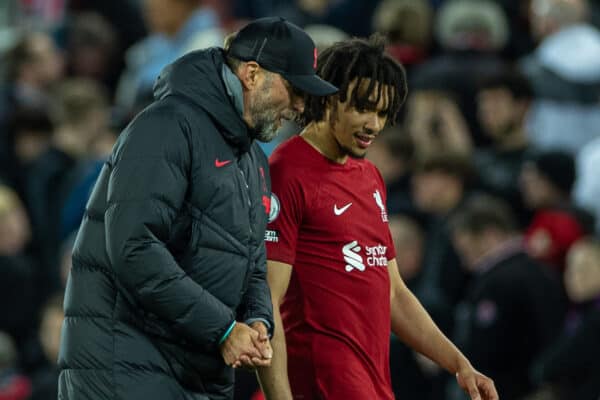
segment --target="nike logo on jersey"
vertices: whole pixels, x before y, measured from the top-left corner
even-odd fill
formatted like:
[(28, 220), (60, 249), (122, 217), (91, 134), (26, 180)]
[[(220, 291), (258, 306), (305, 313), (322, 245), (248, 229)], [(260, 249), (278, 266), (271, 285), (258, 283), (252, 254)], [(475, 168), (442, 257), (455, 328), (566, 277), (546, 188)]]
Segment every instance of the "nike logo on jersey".
[(225, 166), (231, 162), (231, 160), (220, 161), (218, 158), (215, 161), (215, 165), (217, 168), (221, 168), (221, 167)]
[(344, 206), (340, 208), (337, 207), (337, 205), (334, 205), (334, 213), (337, 217), (338, 216), (344, 213), (352, 204), (353, 203), (349, 203)]

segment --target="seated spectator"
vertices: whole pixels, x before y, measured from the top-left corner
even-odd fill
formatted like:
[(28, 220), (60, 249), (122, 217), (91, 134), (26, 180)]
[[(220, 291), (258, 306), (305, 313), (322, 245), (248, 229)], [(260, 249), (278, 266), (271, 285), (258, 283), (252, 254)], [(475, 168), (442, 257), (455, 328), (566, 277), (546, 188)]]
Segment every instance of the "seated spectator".
[(529, 370), (533, 361), (557, 336), (561, 327), (565, 310), (565, 304), (560, 284), (556, 276), (525, 253), (512, 213), (506, 204), (489, 196), (472, 197), (454, 215), (450, 222), (453, 242), (463, 262), (463, 266), (473, 274), (465, 296), (456, 313), (456, 343), (478, 366), (481, 371), (494, 379), (500, 398), (504, 400), (518, 400), (534, 388), (529, 376)]
[(485, 77), (478, 87), (477, 97), (478, 117), (483, 133), (490, 141), (489, 146), (477, 148), (474, 153), (474, 165), (478, 175), (478, 181), (477, 186), (483, 191), (501, 198), (511, 204), (521, 226), (525, 226), (529, 217), (519, 191), (518, 179), (523, 165), (530, 155), (531, 151), (528, 141), (525, 123), (526, 116), (532, 96), (532, 91), (528, 81), (519, 72), (507, 70)]
[(573, 206), (570, 196), (575, 179), (576, 172), (573, 158), (569, 153), (558, 151), (548, 151), (537, 154), (529, 161), (524, 164), (521, 176), (521, 189), (526, 206), (535, 213), (525, 233), (525, 240), (528, 251), (534, 257), (553, 267), (560, 272), (564, 269), (566, 253), (572, 244), (578, 239), (593, 229), (593, 218), (583, 211)]
[(570, 300), (577, 305), (569, 314), (561, 337), (556, 340), (540, 358), (533, 371), (534, 378), (541, 384), (552, 385), (554, 396), (549, 395), (544, 399), (597, 400), (600, 393), (600, 347), (597, 342), (600, 337), (600, 243), (597, 239), (585, 238), (573, 245), (568, 254), (565, 276), (565, 286)]

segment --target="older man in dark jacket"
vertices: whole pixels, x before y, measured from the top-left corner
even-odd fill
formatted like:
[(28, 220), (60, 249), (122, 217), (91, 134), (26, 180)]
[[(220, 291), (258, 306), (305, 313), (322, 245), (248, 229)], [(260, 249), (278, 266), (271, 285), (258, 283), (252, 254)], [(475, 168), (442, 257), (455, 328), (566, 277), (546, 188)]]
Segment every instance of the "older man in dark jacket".
[(233, 395), (233, 366), (268, 366), (270, 347), (267, 334), (273, 329), (270, 295), (265, 279), (265, 250), (263, 240), (270, 207), (270, 184), (267, 160), (254, 139), (267, 141), (273, 138), (283, 118), (290, 119), (304, 107), (299, 90), (319, 95), (331, 94), (337, 89), (315, 76), (315, 50), (313, 42), (301, 29), (279, 18), (259, 19), (243, 28), (231, 42), (228, 50), (214, 48), (188, 54), (165, 69), (155, 85), (155, 102), (137, 116), (120, 137), (95, 186), (73, 251), (73, 264), (66, 293), (65, 314), (60, 355), (59, 399), (231, 399)]

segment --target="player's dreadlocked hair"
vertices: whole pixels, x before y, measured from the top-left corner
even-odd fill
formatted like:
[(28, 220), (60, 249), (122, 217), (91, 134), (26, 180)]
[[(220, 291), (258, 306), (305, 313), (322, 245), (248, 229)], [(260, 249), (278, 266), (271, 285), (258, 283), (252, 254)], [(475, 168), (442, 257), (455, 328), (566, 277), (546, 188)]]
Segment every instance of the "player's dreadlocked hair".
[[(385, 52), (385, 38), (378, 34), (373, 34), (369, 39), (355, 38), (333, 44), (321, 53), (318, 58), (317, 74), (340, 89), (336, 95), (341, 102), (345, 102), (350, 95), (349, 104), (359, 109), (374, 109), (379, 102), (383, 91), (387, 90), (388, 105), (387, 110), (387, 120), (393, 124), (402, 105), (407, 95), (406, 74), (403, 66)], [(326, 107), (329, 97), (321, 97), (306, 95), (305, 109), (300, 119), (304, 125), (314, 121), (323, 121)], [(358, 90), (365, 79), (370, 79), (368, 89), (363, 92)], [(349, 85), (354, 79), (358, 80), (351, 93), (347, 93)], [(370, 102), (369, 98), (373, 93), (378, 83), (376, 100)]]

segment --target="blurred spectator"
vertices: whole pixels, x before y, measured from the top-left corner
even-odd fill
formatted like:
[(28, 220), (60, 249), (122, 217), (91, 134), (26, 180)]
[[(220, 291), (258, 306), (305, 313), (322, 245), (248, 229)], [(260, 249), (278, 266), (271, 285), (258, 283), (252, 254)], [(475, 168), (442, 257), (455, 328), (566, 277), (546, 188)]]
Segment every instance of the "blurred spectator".
[(22, 350), (25, 345), (29, 335), (36, 326), (35, 309), (37, 294), (34, 287), (37, 271), (36, 265), (27, 253), (27, 246), (31, 238), (31, 232), (28, 218), (24, 207), (17, 195), (13, 190), (6, 186), (0, 185), (0, 330), (10, 334), (17, 343), (18, 350)]
[(331, 45), (335, 43), (349, 38), (349, 35), (345, 32), (333, 26), (329, 25), (313, 24), (315, 25), (308, 25), (304, 27), (305, 32), (312, 38), (317, 48), (319, 53), (321, 52)]
[(88, 158), (80, 161), (71, 171), (67, 179), (69, 186), (61, 209), (59, 233), (59, 237), (62, 241), (78, 229), (84, 215), (86, 205), (94, 185), (117, 139), (117, 134), (111, 130), (107, 130), (102, 132), (91, 141), (88, 148)]
[(530, 155), (531, 150), (528, 142), (525, 124), (525, 119), (533, 93), (528, 81), (517, 71), (506, 70), (486, 77), (479, 86), (477, 97), (478, 115), (483, 132), (491, 142), (489, 146), (482, 148), (477, 148), (474, 153), (474, 165), (478, 175), (478, 186), (484, 191), (501, 198), (509, 203), (515, 212), (522, 227), (528, 222), (528, 216), (520, 194), (518, 179), (523, 165)]
[(370, 24), (365, 21), (370, 21), (379, 0), (291, 0), (289, 1), (281, 1), (274, 7), (271, 15), (281, 16), (302, 27), (314, 24), (322, 24), (335, 26), (345, 32), (352, 36), (368, 36), (372, 33)]
[(562, 336), (545, 352), (533, 370), (533, 375), (538, 382), (556, 385), (555, 396), (557, 400), (567, 399), (572, 400), (597, 400), (600, 393), (600, 347), (597, 342), (600, 335), (600, 241), (590, 238), (579, 241), (572, 247), (568, 254), (567, 268), (565, 272), (565, 285), (569, 297), (578, 307), (569, 313)]
[(143, 12), (151, 34), (130, 48), (127, 52), (126, 59), (127, 67), (120, 80), (117, 91), (117, 104), (128, 112), (133, 113), (151, 100), (153, 85), (160, 72), (165, 66), (181, 56), (193, 50), (222, 45), (224, 37), (217, 14), (213, 9), (201, 0), (143, 0)]
[(532, 256), (552, 266), (561, 272), (564, 268), (566, 253), (573, 243), (592, 229), (593, 219), (584, 212), (573, 206), (570, 195), (575, 179), (575, 164), (572, 156), (566, 152), (556, 151), (541, 152), (523, 165), (521, 177), (521, 189), (523, 194), (525, 205), (535, 212), (526, 232), (525, 239), (527, 249)]
[(415, 146), (415, 157), (422, 158), (444, 151), (465, 155), (470, 155), (472, 151), (472, 143), (469, 129), (459, 107), (451, 93), (438, 90), (418, 89), (408, 93), (405, 128), (410, 135)]
[(57, 398), (58, 388), (58, 380), (59, 372), (56, 364), (57, 362), (60, 343), (61, 327), (64, 319), (63, 304), (63, 296), (61, 292), (50, 297), (44, 306), (41, 313), (41, 322), (39, 330), (39, 337), (46, 360), (45, 366), (37, 370), (32, 376), (33, 390), (30, 400), (49, 400)]
[[(394, 335), (392, 335), (390, 345), (390, 369), (393, 393), (400, 399), (407, 400), (419, 400), (434, 399), (440, 394), (432, 390), (432, 386), (429, 375), (423, 373), (418, 365), (416, 353), (402, 342)], [(404, 215), (389, 215), (389, 226), (396, 251), (396, 259), (401, 278), (412, 291), (416, 286), (421, 272), (425, 242), (424, 232), (416, 220)]]
[(420, 211), (426, 214), (425, 231), (426, 236), (424, 254), (422, 275), (415, 293), (443, 332), (451, 333), (453, 320), (452, 315), (454, 307), (462, 297), (467, 279), (467, 273), (460, 268), (460, 261), (451, 242), (448, 226), (448, 219), (467, 197), (467, 188), (472, 172), (468, 157), (447, 152), (430, 156), (419, 163), (413, 177), (413, 195), (415, 204)]
[(248, 20), (275, 15), (274, 10), (284, 4), (290, 2), (290, 0), (230, 0), (231, 6), (231, 12), (234, 18), (244, 20)]
[(49, 91), (52, 85), (61, 79), (63, 75), (63, 60), (54, 43), (47, 34), (38, 32), (24, 34), (11, 50), (6, 57), (6, 75), (4, 84), (0, 89), (0, 169), (12, 182), (16, 179), (13, 173), (14, 154), (8, 141), (10, 134), (7, 124), (17, 109), (24, 108), (45, 108), (49, 101)]
[(435, 22), (434, 32), (442, 50), (441, 54), (431, 58), (411, 71), (412, 75), (409, 80), (409, 87), (419, 90), (445, 90), (453, 95), (468, 124), (469, 130), (476, 144), (483, 143), (477, 118), (475, 98), (478, 78), (500, 70), (506, 63), (500, 56), (500, 52), (506, 44), (508, 35), (507, 17), (499, 6), (491, 0), (446, 0), (438, 11)]
[(91, 12), (75, 14), (69, 22), (67, 33), (67, 61), (68, 71), (72, 76), (88, 78), (100, 82), (113, 91), (116, 87), (119, 73), (117, 57), (120, 45), (118, 36), (113, 26), (100, 14)]
[(31, 382), (27, 377), (19, 373), (16, 368), (17, 364), (17, 351), (11, 337), (0, 331), (0, 400), (26, 400), (30, 398), (31, 390)]
[(9, 135), (7, 139), (8, 150), (14, 157), (13, 164), (9, 174), (5, 174), (5, 180), (24, 197), (25, 193), (25, 178), (27, 175), (27, 171), (34, 161), (50, 147), (52, 138), (53, 128), (53, 124), (50, 118), (49, 114), (45, 108), (22, 108), (14, 111), (9, 121), (8, 128)]
[[(418, 161), (412, 180), (412, 191), (414, 204), (419, 212), (423, 213), (425, 239), (421, 272), (416, 282), (412, 284), (414, 293), (439, 327), (446, 335), (451, 336), (454, 322), (453, 317), (454, 309), (463, 295), (469, 277), (460, 266), (460, 261), (451, 241), (448, 222), (451, 215), (467, 197), (469, 183), (472, 173), (470, 160), (466, 155), (453, 153), (452, 151), (441, 151), (424, 157)], [(432, 400), (441, 398), (446, 384), (447, 374), (438, 368), (428, 368), (426, 361), (413, 353), (409, 359), (410, 363), (418, 362), (420, 374), (426, 382), (428, 397), (420, 397), (416, 394), (416, 398), (428, 398)]]
[(64, 20), (67, 0), (22, 0), (17, 2), (22, 19), (21, 24), (29, 29), (42, 29), (46, 31), (51, 31), (60, 27)]
[(42, 32), (31, 32), (24, 35), (11, 50), (6, 59), (8, 63), (6, 81), (6, 85), (3, 89), (2, 100), (9, 104), (2, 104), (0, 110), (4, 116), (8, 105), (19, 106), (35, 106), (46, 105), (48, 100), (48, 88), (63, 77), (64, 64), (63, 59), (50, 36)]
[(418, 279), (422, 266), (424, 255), (425, 237), (422, 229), (416, 220), (408, 216), (400, 215), (396, 214), (389, 217), (389, 222), (390, 230), (395, 247), (397, 256), (396, 259), (401, 277), (408, 287), (412, 288), (414, 284)]
[(381, 174), (387, 189), (387, 205), (388, 213), (393, 214), (403, 213), (406, 214), (414, 214), (415, 208), (410, 194), (411, 190), (411, 177), (414, 164), (414, 145), (410, 136), (397, 126), (388, 126), (379, 133), (379, 138), (371, 144), (367, 157), (377, 168)]
[(50, 147), (32, 162), (25, 178), (25, 198), (32, 220), (35, 239), (40, 243), (45, 276), (44, 285), (39, 288), (41, 294), (47, 295), (60, 287), (58, 268), (58, 248), (60, 241), (60, 219), (62, 206), (74, 182), (72, 172), (79, 162), (89, 162), (89, 144), (98, 136), (104, 133), (108, 126), (109, 117), (108, 102), (105, 92), (102, 87), (92, 81), (81, 78), (63, 82), (57, 89), (51, 109), (51, 114), (55, 127)]
[(600, 136), (584, 146), (576, 157), (576, 180), (573, 193), (574, 202), (579, 206), (591, 212), (594, 217), (596, 222), (595, 229), (596, 233), (600, 234), (600, 200), (600, 181), (598, 173), (600, 169)]
[(512, 215), (508, 206), (499, 200), (486, 196), (471, 198), (452, 218), (450, 223), (453, 241), (465, 267), (473, 273), (465, 298), (457, 310), (456, 319), (456, 343), (476, 364), (481, 371), (493, 378), (500, 397), (504, 400), (518, 400), (534, 388), (529, 378), (529, 369), (535, 357), (557, 337), (564, 317), (564, 300), (558, 279), (528, 256), (525, 252)]
[(69, 12), (76, 15), (80, 13), (97, 13), (103, 16), (107, 22), (109, 21), (118, 34), (120, 47), (119, 51), (120, 57), (123, 51), (147, 35), (147, 32), (142, 13), (142, 4), (144, 0), (121, 0), (117, 1), (95, 0), (68, 0), (68, 6)]
[(411, 66), (421, 63), (427, 56), (431, 42), (433, 19), (433, 11), (427, 0), (383, 0), (378, 6), (374, 14), (373, 21), (374, 30), (385, 35), (389, 43), (387, 51), (406, 67), (409, 74)]
[(508, 33), (509, 37), (502, 53), (504, 58), (512, 62), (531, 52), (535, 46), (531, 33), (529, 17), (529, 5), (530, 1), (514, 0), (493, 0), (503, 8), (505, 14), (509, 17), (508, 21), (509, 27)]
[(533, 33), (540, 42), (535, 51), (521, 61), (521, 68), (532, 83), (536, 98), (528, 118), (530, 141), (537, 147), (545, 149), (561, 149), (575, 154), (587, 143), (600, 135), (600, 108), (597, 103), (600, 96), (600, 31), (595, 27), (586, 23), (588, 16), (588, 9), (586, 0), (532, 0), (530, 16)]

